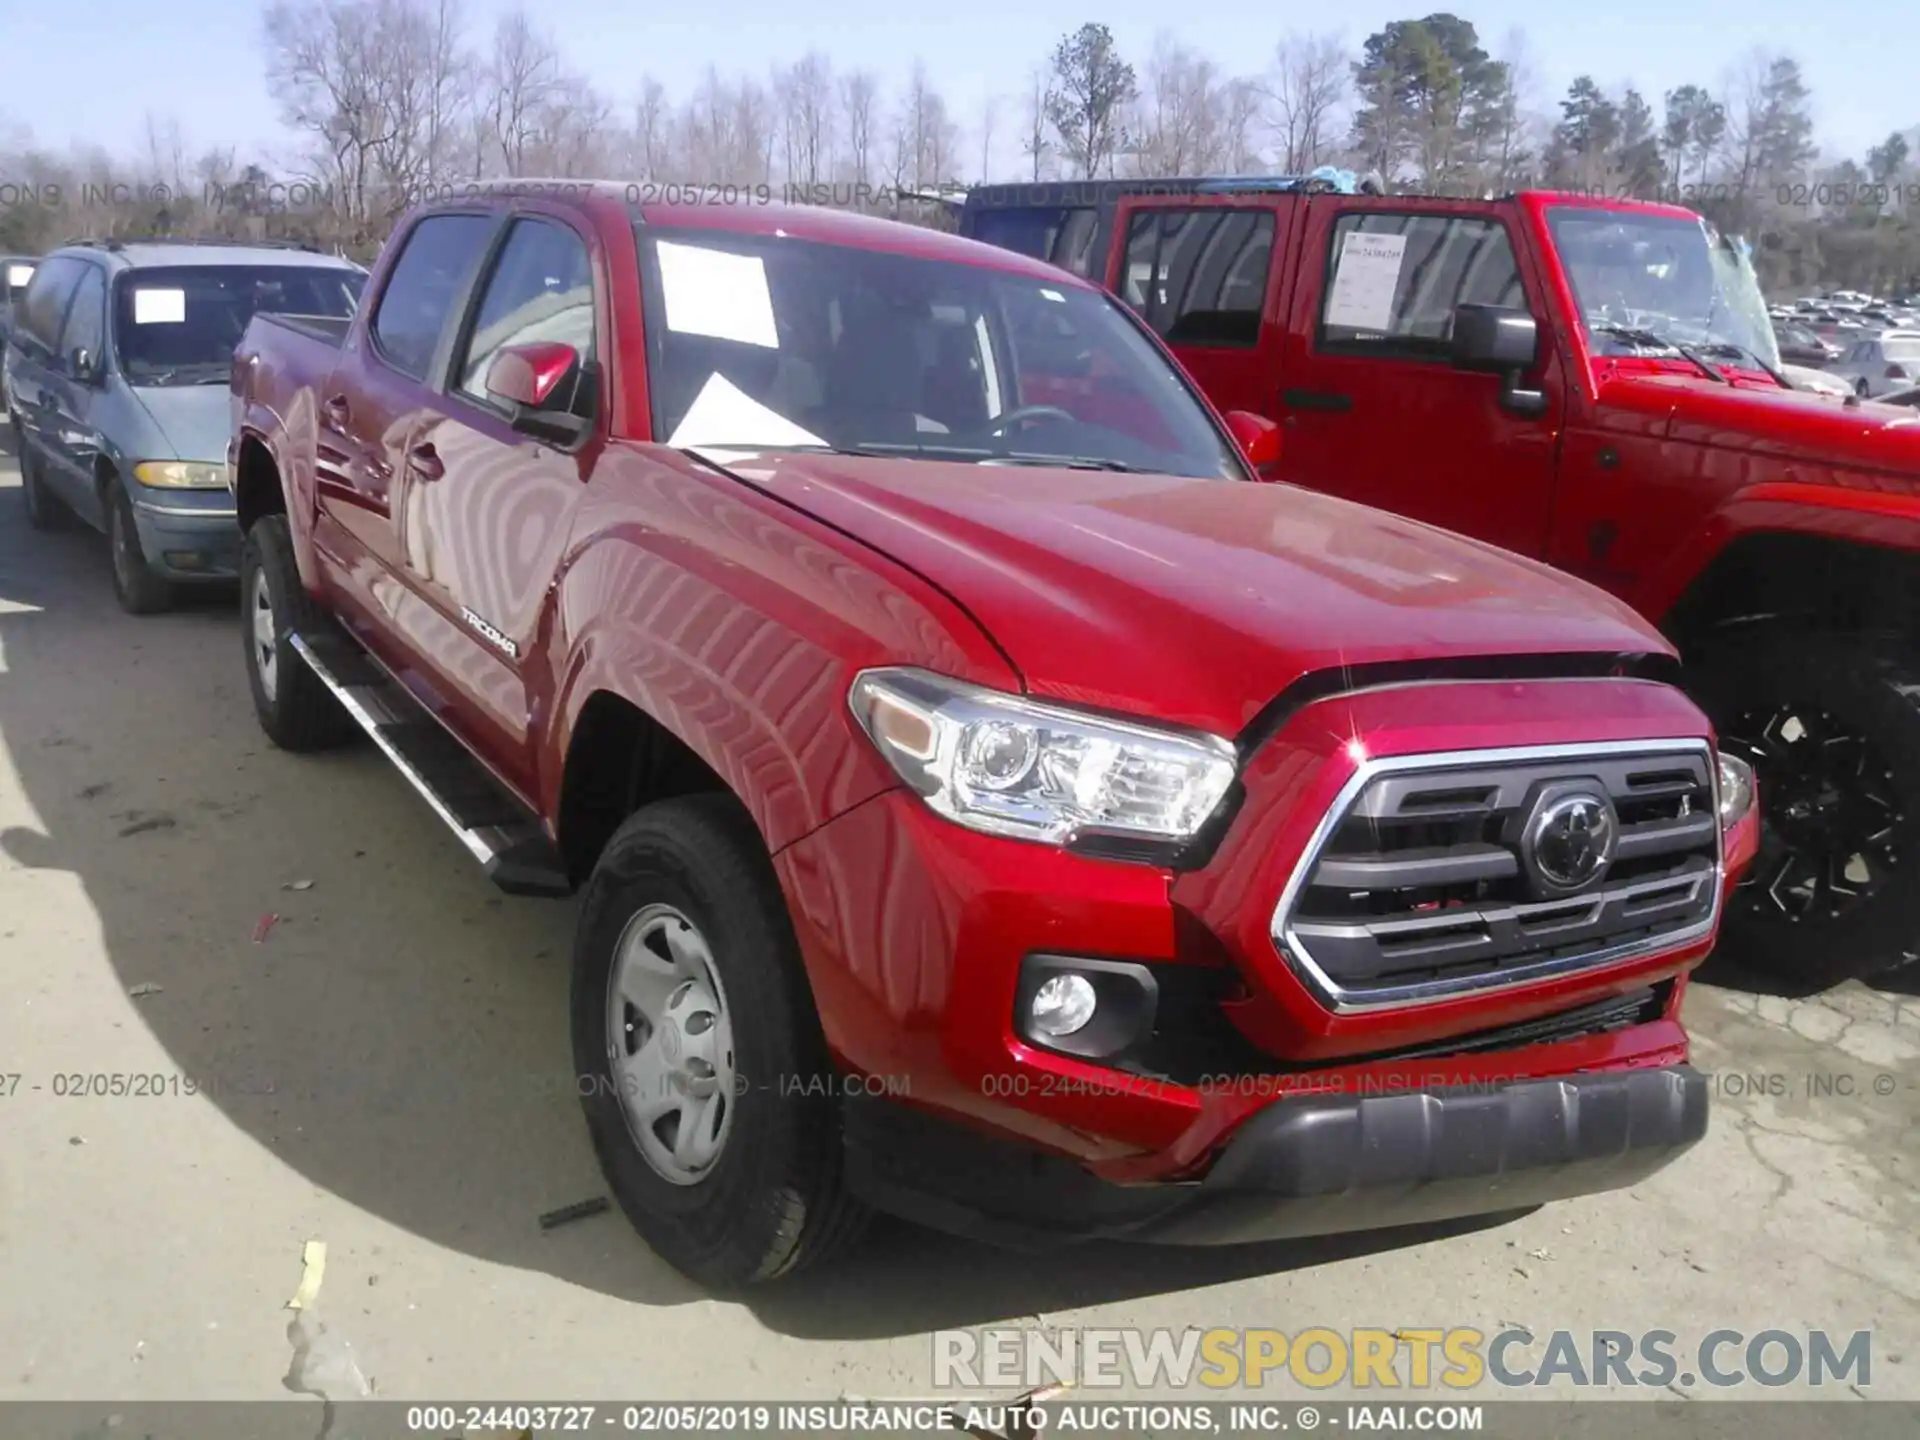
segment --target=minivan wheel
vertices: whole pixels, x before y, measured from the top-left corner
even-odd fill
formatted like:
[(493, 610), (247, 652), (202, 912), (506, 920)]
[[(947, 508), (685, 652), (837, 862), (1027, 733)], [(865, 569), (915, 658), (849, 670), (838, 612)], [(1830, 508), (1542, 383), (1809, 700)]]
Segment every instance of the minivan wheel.
[(49, 531), (67, 528), (71, 513), (64, 504), (47, 490), (36, 463), (16, 428), (16, 451), (21, 479), (23, 500), (29, 525), (36, 530)]
[(106, 483), (108, 495), (108, 534), (115, 594), (123, 610), (134, 615), (152, 614), (168, 609), (173, 602), (173, 587), (165, 578), (155, 573), (144, 556), (130, 502), (124, 490), (110, 477)]
[(257, 520), (245, 536), (240, 561), (242, 624), (250, 689), (261, 727), (277, 747), (298, 753), (340, 746), (359, 735), (358, 726), (332, 693), (292, 647), (290, 636), (296, 632), (315, 634), (334, 622), (308, 596), (300, 581), (285, 516), (272, 513)]
[(841, 1248), (857, 1234), (866, 1211), (844, 1190), (839, 1111), (831, 1068), (782, 894), (754, 822), (731, 795), (707, 794), (665, 800), (639, 810), (614, 834), (587, 883), (576, 939), (571, 1006), (577, 1084), (592, 1142), (612, 1192), (638, 1233), (669, 1264), (709, 1289), (727, 1291), (791, 1274)]
[(1711, 642), (1690, 670), (1688, 687), (1713, 721), (1724, 749), (1754, 765), (1762, 825), (1760, 851), (1742, 885), (1728, 898), (1720, 946), (1731, 959), (1773, 975), (1828, 984), (1898, 968), (1920, 951), (1920, 668), (1897, 639), (1767, 624)]

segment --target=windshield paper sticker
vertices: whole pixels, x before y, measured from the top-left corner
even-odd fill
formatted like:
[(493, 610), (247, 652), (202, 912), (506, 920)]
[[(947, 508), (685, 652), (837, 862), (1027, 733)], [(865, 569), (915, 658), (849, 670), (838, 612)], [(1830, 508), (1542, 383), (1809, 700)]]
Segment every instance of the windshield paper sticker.
[(1391, 329), (1393, 303), (1404, 258), (1406, 235), (1357, 232), (1345, 236), (1325, 317), (1326, 325), (1385, 333)]
[(705, 248), (660, 241), (657, 245), (668, 328), (677, 332), (711, 337), (777, 350), (778, 339), (764, 262), (760, 257), (732, 254)]
[(177, 324), (185, 322), (186, 297), (184, 289), (135, 289), (133, 293), (134, 306), (133, 318), (135, 324)]
[(13, 265), (8, 268), (8, 285), (11, 289), (26, 286), (30, 281), (33, 274), (33, 267), (26, 265)]
[(825, 442), (744, 393), (718, 372), (710, 377), (667, 443), (675, 448), (717, 448), (752, 449), (761, 447), (824, 446)]

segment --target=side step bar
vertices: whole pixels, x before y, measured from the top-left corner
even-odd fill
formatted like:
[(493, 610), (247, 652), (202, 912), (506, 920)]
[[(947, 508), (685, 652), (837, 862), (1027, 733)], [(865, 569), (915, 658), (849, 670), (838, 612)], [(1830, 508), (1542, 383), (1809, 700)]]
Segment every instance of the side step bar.
[(518, 895), (561, 897), (573, 892), (562, 858), (537, 818), (503, 789), (474, 757), (440, 725), (390, 673), (346, 635), (337, 633), (293, 633), (288, 639), (308, 666), (476, 858), (489, 878), (503, 891)]

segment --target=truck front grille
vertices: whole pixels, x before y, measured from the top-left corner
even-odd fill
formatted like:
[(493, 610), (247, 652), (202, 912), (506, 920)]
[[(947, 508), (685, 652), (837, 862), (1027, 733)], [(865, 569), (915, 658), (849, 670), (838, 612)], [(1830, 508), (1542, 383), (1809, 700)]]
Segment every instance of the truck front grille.
[(1273, 919), (1275, 945), (1324, 1004), (1342, 1012), (1416, 1005), (1616, 962), (1689, 942), (1710, 932), (1719, 895), (1721, 859), (1714, 763), (1707, 742), (1661, 741), (1383, 758), (1364, 764), (1335, 800), (1290, 879)]

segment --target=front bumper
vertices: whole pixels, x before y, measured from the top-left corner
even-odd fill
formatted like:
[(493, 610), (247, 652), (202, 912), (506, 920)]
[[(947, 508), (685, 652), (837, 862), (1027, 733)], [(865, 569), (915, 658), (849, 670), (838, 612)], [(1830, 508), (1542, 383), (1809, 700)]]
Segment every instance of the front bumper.
[(149, 565), (170, 579), (181, 581), (233, 579), (238, 576), (241, 539), (233, 497), (227, 490), (184, 490), (129, 484), (130, 496), (143, 553)]
[(1705, 1136), (1708, 1120), (1708, 1080), (1682, 1064), (1440, 1092), (1289, 1097), (1269, 1104), (1244, 1122), (1202, 1177), (1182, 1183), (1123, 1186), (1099, 1180), (1078, 1167), (889, 1107), (854, 1107), (849, 1116), (849, 1180), (871, 1203), (929, 1225), (1000, 1244), (1026, 1246), (1089, 1238), (1117, 1238), (1178, 1245), (1224, 1245), (1425, 1224), (1526, 1209), (1556, 1200), (1628, 1187), (1662, 1168)]

